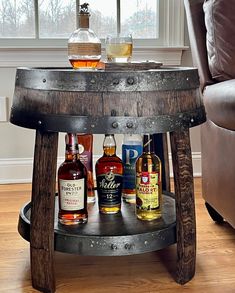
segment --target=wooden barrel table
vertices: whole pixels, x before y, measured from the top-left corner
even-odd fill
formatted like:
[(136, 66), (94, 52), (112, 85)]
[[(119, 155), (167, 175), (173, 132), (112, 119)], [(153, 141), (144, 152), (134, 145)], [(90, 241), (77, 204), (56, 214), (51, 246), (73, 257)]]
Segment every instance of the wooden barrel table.
[[(54, 263), (53, 259), (54, 249), (65, 252), (89, 255), (125, 255), (153, 251), (177, 243), (177, 273), (176, 281), (181, 284), (188, 282), (195, 274), (196, 245), (196, 231), (192, 163), (189, 128), (203, 123), (206, 117), (200, 94), (198, 73), (195, 68), (162, 68), (151, 70), (119, 70), (79, 71), (63, 68), (17, 68), (15, 90), (11, 114), (11, 123), (19, 126), (36, 130), (31, 202), (25, 205), (21, 210), (19, 222), (19, 233), (30, 242), (32, 287), (45, 292), (55, 292)], [(99, 215), (97, 206), (89, 207), (89, 219), (87, 224), (75, 229), (59, 226), (57, 216), (57, 197), (55, 196), (58, 137), (58, 132), (87, 133), (99, 134), (106, 133), (120, 134), (129, 133), (170, 134), (175, 190), (174, 197), (168, 192), (164, 192), (163, 214), (162, 219), (149, 223), (142, 222), (136, 219), (133, 206), (123, 204), (123, 209), (121, 214), (113, 216)]]

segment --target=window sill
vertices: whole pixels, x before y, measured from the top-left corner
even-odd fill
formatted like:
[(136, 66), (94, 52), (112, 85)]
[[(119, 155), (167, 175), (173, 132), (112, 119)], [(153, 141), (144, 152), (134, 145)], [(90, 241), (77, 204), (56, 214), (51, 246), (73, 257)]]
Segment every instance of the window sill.
[[(17, 67), (21, 66), (34, 67), (40, 66), (41, 67), (71, 67), (67, 59), (67, 48), (44, 48), (0, 48), (0, 67)], [(163, 47), (135, 48), (133, 52), (133, 60), (137, 61), (140, 60), (155, 60), (161, 62), (165, 65), (172, 66), (177, 66), (181, 64), (182, 51), (189, 49), (185, 46), (181, 47)], [(105, 59), (105, 54), (103, 49), (102, 54), (103, 59)]]

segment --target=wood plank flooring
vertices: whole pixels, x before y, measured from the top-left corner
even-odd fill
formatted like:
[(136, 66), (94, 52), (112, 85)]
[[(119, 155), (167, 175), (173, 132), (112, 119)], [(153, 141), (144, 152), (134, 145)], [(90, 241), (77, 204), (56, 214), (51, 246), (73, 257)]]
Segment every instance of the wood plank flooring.
[[(55, 266), (57, 293), (111, 293), (126, 292), (130, 293), (177, 292), (233, 293), (235, 292), (235, 231), (228, 224), (218, 225), (211, 220), (204, 206), (204, 202), (201, 196), (201, 179), (195, 179), (195, 189), (197, 224), (197, 257), (196, 274), (193, 280), (183, 286), (177, 284), (174, 280), (174, 274), (176, 262), (176, 246), (174, 245), (160, 251), (140, 255), (117, 257), (101, 257), (79, 256), (55, 252)], [(31, 186), (27, 184), (16, 184), (14, 185), (0, 185), (0, 292), (25, 293), (39, 292), (31, 288), (29, 252), (29, 243), (22, 239), (17, 230), (18, 214), (21, 207), (25, 202), (30, 200), (30, 192)]]

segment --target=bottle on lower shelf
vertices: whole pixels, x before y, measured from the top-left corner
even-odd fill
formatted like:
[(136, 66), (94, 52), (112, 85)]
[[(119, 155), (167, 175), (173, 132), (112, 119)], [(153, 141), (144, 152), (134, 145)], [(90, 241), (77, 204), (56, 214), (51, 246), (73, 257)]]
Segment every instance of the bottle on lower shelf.
[(58, 170), (58, 184), (59, 206), (59, 211), (58, 218), (60, 223), (66, 225), (74, 225), (79, 224), (86, 223), (88, 219), (87, 206), (87, 172), (85, 167), (79, 159), (78, 148), (77, 135), (69, 133), (65, 135), (66, 148), (65, 157), (65, 161), (61, 164)]
[(161, 171), (161, 162), (154, 152), (153, 137), (152, 135), (144, 135), (143, 144), (143, 154), (137, 159), (136, 166), (136, 214), (138, 219), (143, 220), (151, 221), (161, 217), (162, 199), (162, 194)]
[(123, 180), (122, 197), (125, 202), (130, 203), (135, 203), (136, 201), (136, 161), (138, 157), (142, 154), (143, 150), (143, 140), (141, 135), (137, 134), (125, 134), (122, 146), (122, 150), (123, 172)]
[(95, 196), (94, 188), (93, 169), (93, 135), (91, 134), (77, 134), (79, 150), (79, 158), (86, 168), (87, 172), (87, 197), (88, 203), (94, 203), (96, 199)]
[(106, 134), (104, 139), (103, 148), (104, 152), (102, 157), (97, 160), (96, 167), (96, 173), (97, 187), (99, 207), (99, 212), (106, 214), (114, 214), (120, 212), (121, 208), (121, 196), (122, 188), (123, 170), (123, 166), (122, 161), (116, 154), (116, 144), (115, 139), (113, 134)]

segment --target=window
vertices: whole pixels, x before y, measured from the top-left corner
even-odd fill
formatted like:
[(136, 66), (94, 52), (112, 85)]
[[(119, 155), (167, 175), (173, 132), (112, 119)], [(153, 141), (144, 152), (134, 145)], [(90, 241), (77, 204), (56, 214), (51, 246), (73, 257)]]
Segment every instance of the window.
[[(35, 1), (19, 0), (0, 0), (0, 23), (1, 37), (20, 38), (48, 38), (52, 37), (57, 38), (68, 38), (69, 34), (76, 28), (76, 14), (79, 1), (72, 0), (68, 1), (58, 0), (39, 0)], [(130, 0), (126, 6), (125, 0), (115, 1), (117, 0), (90, 0), (91, 20), (91, 27), (93, 27), (102, 39), (109, 33), (113, 33), (118, 30), (133, 32), (135, 38), (154, 38), (158, 37), (159, 19), (158, 10), (158, 0)]]
[[(117, 31), (126, 32), (131, 32), (134, 40), (134, 50), (152, 50), (157, 48), (184, 47), (184, 19), (183, 0), (88, 0), (91, 15), (90, 22), (90, 26), (103, 41), (106, 35)], [(67, 48), (67, 42), (69, 35), (77, 28), (77, 15), (79, 2), (83, 3), (87, 1), (77, 0), (0, 0), (0, 65), (6, 59), (1, 57), (1, 53), (5, 49), (39, 49), (44, 50), (48, 49), (62, 50)]]

